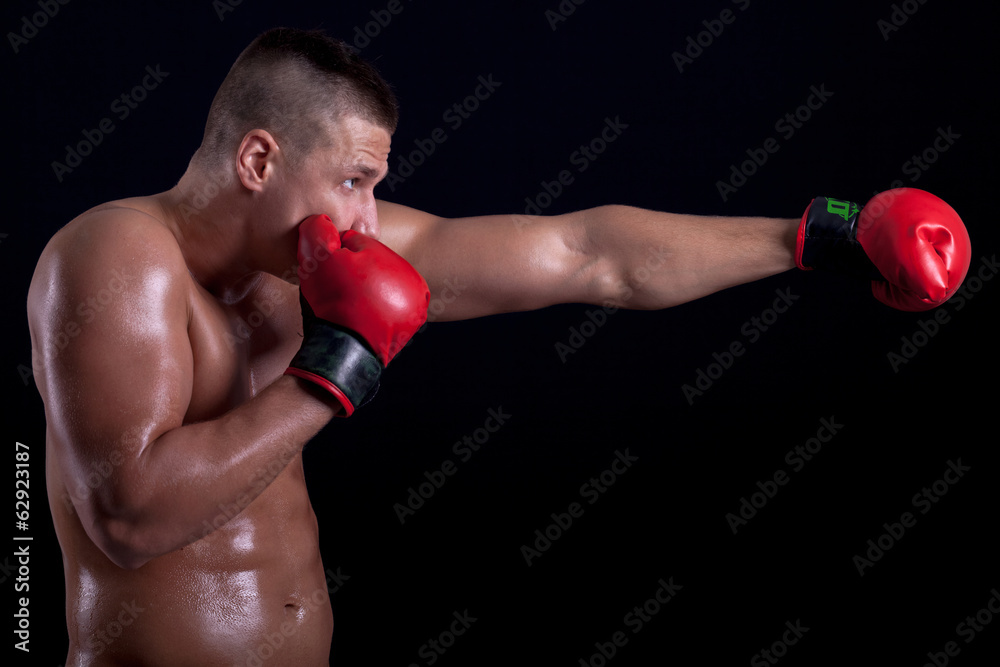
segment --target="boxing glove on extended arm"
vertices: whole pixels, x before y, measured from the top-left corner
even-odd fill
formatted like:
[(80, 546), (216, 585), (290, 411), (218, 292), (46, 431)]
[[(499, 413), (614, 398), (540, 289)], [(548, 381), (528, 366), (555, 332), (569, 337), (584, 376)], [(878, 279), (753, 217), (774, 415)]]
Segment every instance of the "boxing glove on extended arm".
[(823, 197), (814, 199), (803, 215), (798, 231), (796, 250), (796, 263), (800, 269), (825, 269), (872, 280), (872, 292), (879, 301), (903, 311), (925, 311), (942, 304), (954, 294), (967, 274), (971, 259), (971, 245), (967, 230), (955, 210), (935, 195), (919, 189), (899, 188), (878, 194), (862, 208), (851, 202)]
[(376, 390), (383, 369), (425, 322), (429, 299), (428, 285), (415, 269), (401, 257), (378, 241), (352, 230), (339, 234), (329, 217), (315, 214), (300, 224), (298, 253), (304, 341), (285, 373), (311, 381), (329, 391), (343, 406), (347, 417)]

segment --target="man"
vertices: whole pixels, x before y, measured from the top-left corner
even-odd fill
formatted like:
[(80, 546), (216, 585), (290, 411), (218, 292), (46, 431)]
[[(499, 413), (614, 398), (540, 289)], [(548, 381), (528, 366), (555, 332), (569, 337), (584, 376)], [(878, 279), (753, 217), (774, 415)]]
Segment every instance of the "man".
[[(348, 415), (372, 396), (383, 368), (424, 320), (428, 298), (454, 277), (467, 287), (437, 318), (455, 320), (571, 302), (648, 309), (668, 307), (796, 267), (838, 269), (871, 278), (878, 299), (914, 311), (943, 303), (960, 285), (969, 264), (968, 235), (954, 211), (934, 196), (912, 190), (889, 192), (864, 208), (825, 198), (814, 201), (803, 220), (672, 215), (613, 205), (555, 217), (496, 216), (450, 220), (374, 199), (373, 187), (385, 174), (397, 109), (390, 91), (374, 70), (338, 43), (318, 34), (279, 28), (259, 36), (237, 60), (212, 103), (203, 141), (177, 185), (165, 193), (106, 203), (79, 216), (54, 236), (40, 258), (27, 300), (36, 371), (47, 419), (47, 478), (52, 514), (64, 556), (71, 665), (230, 665), (264, 657), (279, 665), (320, 665), (328, 662), (333, 622), (318, 545), (318, 527), (304, 484), (301, 449), (334, 415)], [(644, 268), (651, 249), (666, 260), (654, 274)]]

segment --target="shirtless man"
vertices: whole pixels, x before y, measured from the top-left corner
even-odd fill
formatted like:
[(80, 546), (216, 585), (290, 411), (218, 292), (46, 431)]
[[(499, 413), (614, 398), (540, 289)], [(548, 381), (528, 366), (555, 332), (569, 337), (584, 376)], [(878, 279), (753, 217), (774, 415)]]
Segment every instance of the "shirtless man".
[[(834, 200), (814, 199), (803, 219), (719, 218), (666, 214), (613, 205), (554, 217), (447, 219), (374, 199), (373, 187), (385, 174), (397, 109), (389, 89), (373, 70), (338, 43), (316, 34), (281, 28), (261, 35), (237, 60), (212, 103), (203, 143), (176, 186), (160, 194), (111, 202), (85, 212), (54, 235), (39, 260), (27, 300), (34, 361), (47, 421), (47, 479), (50, 505), (64, 558), (70, 647), (67, 665), (231, 665), (235, 664), (326, 665), (334, 622), (318, 545), (318, 528), (304, 482), (301, 448), (334, 417), (355, 408), (312, 368), (285, 373), (305, 345), (296, 270), (305, 267), (301, 250), (353, 237), (355, 242), (378, 239), (408, 261), (396, 265), (382, 245), (372, 242), (357, 254), (376, 253), (370, 275), (304, 273), (302, 293), (321, 319), (395, 307), (369, 285), (414, 286), (413, 265), (434, 295), (454, 276), (469, 287), (438, 318), (455, 320), (571, 302), (647, 309), (664, 308), (793, 268), (832, 268), (869, 276), (878, 299), (907, 311), (943, 303), (960, 285), (970, 262), (968, 235), (954, 211), (932, 195), (912, 190), (884, 192), (858, 215), (856, 206)], [(386, 364), (427, 313), (418, 296), (403, 305), (403, 331), (377, 352)], [(357, 295), (356, 307), (321, 308), (313, 300), (340, 299)], [(668, 259), (651, 277), (643, 267), (652, 248)], [(342, 373), (342, 358), (333, 353), (327, 369)]]

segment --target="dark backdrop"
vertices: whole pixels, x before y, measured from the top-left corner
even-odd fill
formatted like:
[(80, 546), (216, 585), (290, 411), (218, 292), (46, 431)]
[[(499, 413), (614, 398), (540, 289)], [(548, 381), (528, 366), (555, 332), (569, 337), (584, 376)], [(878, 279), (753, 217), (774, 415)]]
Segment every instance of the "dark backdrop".
[[(538, 312), (430, 325), (390, 367), (377, 400), (349, 420), (330, 424), (306, 449), (306, 464), (337, 621), (332, 654), (339, 665), (769, 664), (763, 650), (783, 664), (923, 664), (954, 641), (954, 664), (981, 665), (999, 652), (1000, 624), (986, 606), (996, 586), (996, 303), (996, 12), (975, 2), (605, 2), (266, 2), (104, 3), (18, 0), (5, 6), (5, 220), (0, 226), (0, 260), (4, 268), (4, 448), (26, 443), (31, 451), (31, 664), (60, 665), (67, 648), (60, 555), (43, 498), (44, 414), (32, 377), (24, 301), (35, 260), (49, 237), (77, 213), (105, 200), (161, 191), (173, 185), (197, 146), (211, 96), (237, 54), (256, 34), (272, 26), (320, 27), (357, 44), (395, 86), (403, 111), (389, 167), (403, 179), (379, 186), (378, 196), (446, 216), (526, 212), (531, 201), (549, 214), (615, 202), (683, 213), (796, 217), (819, 193), (860, 201), (897, 184), (925, 188), (948, 200), (964, 218), (973, 241), (972, 270), (964, 292), (934, 313), (898, 313), (874, 301), (864, 283), (794, 271), (668, 310), (598, 315), (599, 308), (567, 304)], [(610, 120), (618, 135), (590, 160), (575, 151), (599, 137)], [(144, 81), (151, 86), (133, 108), (113, 101)], [(7, 555), (1, 577), (12, 602), (17, 563)], [(465, 612), (475, 620), (461, 637), (441, 636)], [(401, 522), (398, 509), (423, 491), (422, 505)], [(568, 529), (552, 524), (576, 502), (580, 508)], [(675, 585), (670, 603), (654, 602), (662, 582)], [(777, 290), (793, 305), (773, 318)], [(608, 473), (619, 454), (631, 462), (621, 475)], [(431, 151), (426, 141), (438, 127), (447, 139)], [(453, 447), (465, 437), (482, 442), (478, 451)], [(66, 155), (90, 136), (90, 155)], [(582, 486), (603, 473), (609, 487)], [(808, 445), (815, 450), (808, 461), (793, 452)], [(980, 631), (959, 624), (979, 614)], [(741, 356), (724, 355), (734, 342), (743, 344)], [(467, 118), (446, 111), (466, 102)], [(523, 546), (539, 549), (528, 565)], [(450, 459), (452, 476), (435, 474)], [(573, 182), (554, 186), (565, 169)], [(798, 111), (804, 123), (781, 122)]]

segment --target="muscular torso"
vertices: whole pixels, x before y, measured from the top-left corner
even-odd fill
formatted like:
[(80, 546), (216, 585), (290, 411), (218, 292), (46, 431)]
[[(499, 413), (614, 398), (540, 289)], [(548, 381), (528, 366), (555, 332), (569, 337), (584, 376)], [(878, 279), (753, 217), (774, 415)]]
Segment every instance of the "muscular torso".
[[(320, 665), (328, 663), (333, 620), (318, 543), (317, 523), (306, 491), (301, 455), (295, 457), (259, 496), (246, 506), (221, 506), (213, 526), (203, 526), (202, 538), (131, 571), (114, 565), (86, 534), (72, 503), (89, 487), (70, 489), (65, 486), (57, 432), (48, 430), (47, 477), (50, 506), (64, 557), (70, 649), (68, 665)], [(185, 423), (214, 419), (245, 402), (281, 375), (300, 343), (301, 320), (296, 288), (273, 276), (257, 273), (246, 285), (246, 293), (225, 304), (190, 279), (188, 334), (194, 359), (193, 386)], [(142, 198), (116, 203), (155, 215), (155, 208)], [(98, 485), (107, 472), (95, 469), (86, 483)]]

